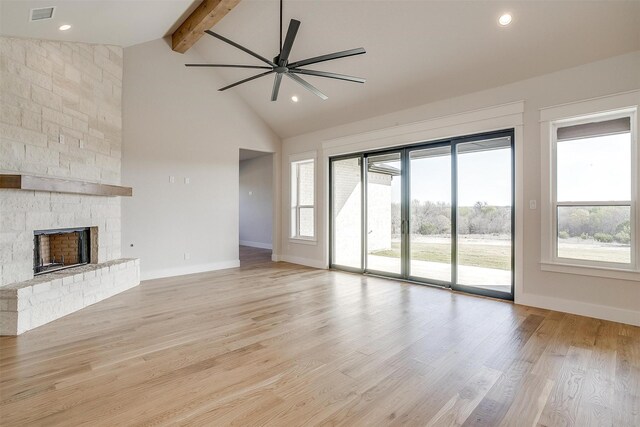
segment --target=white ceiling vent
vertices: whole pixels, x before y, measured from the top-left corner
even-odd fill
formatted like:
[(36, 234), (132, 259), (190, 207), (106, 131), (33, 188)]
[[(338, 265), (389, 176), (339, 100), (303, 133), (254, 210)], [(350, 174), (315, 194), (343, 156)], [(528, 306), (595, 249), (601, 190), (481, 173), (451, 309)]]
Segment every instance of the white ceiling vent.
[(37, 8), (31, 9), (30, 16), (30, 21), (36, 21), (45, 20), (53, 18), (55, 7), (46, 7), (44, 8)]

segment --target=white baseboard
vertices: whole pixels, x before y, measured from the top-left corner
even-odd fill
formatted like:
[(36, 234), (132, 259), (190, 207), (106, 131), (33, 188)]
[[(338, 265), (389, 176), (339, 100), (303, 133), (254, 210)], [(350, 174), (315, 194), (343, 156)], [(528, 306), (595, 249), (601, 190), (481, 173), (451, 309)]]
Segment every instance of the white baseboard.
[(204, 264), (177, 267), (147, 271), (142, 268), (141, 275), (141, 280), (148, 280), (192, 274), (212, 271), (231, 268), (236, 268), (240, 266), (240, 260), (230, 260)]
[(239, 243), (242, 246), (246, 246), (258, 248), (267, 249), (272, 249), (272, 244), (268, 243), (255, 242), (251, 241), (240, 240)]
[(327, 266), (322, 262), (314, 259), (310, 259), (285, 255), (278, 255), (276, 260), (273, 255), (272, 258), (275, 261), (282, 261), (306, 266), (321, 269), (327, 269)]
[(585, 316), (633, 325), (640, 326), (640, 312), (638, 311), (624, 309), (564, 299), (532, 294), (522, 294), (516, 297), (516, 303), (519, 304)]

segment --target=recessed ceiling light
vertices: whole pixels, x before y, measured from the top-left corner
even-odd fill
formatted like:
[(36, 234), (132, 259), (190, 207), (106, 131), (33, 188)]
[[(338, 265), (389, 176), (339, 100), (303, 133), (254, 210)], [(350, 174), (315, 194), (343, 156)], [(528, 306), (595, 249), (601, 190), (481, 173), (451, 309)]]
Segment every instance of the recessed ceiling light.
[(59, 30), (64, 31), (69, 30), (71, 27), (71, 25), (66, 24), (59, 26)]
[(299, 99), (298, 98), (298, 97), (294, 95), (294, 96), (291, 97), (291, 101), (295, 103), (297, 103)]
[(498, 21), (501, 26), (505, 26), (509, 25), (512, 21), (512, 17), (511, 14), (507, 13), (504, 14), (500, 16)]

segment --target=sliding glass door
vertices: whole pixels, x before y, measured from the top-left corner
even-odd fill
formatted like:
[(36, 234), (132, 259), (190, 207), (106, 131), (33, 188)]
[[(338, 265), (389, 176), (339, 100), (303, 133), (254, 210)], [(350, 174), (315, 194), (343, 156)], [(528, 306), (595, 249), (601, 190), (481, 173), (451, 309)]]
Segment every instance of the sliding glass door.
[(402, 216), (401, 212), (402, 194), (402, 159), (401, 152), (394, 152), (366, 157), (366, 234), (365, 238), (367, 251), (366, 256), (366, 270), (375, 273), (385, 273), (400, 277), (403, 273), (402, 264)]
[(457, 157), (457, 267), (456, 284), (459, 289), (482, 289), (511, 294), (512, 274), (512, 243), (513, 195), (511, 138), (506, 136), (495, 138), (473, 140), (456, 144)]
[(332, 263), (345, 269), (361, 271), (362, 267), (362, 227), (363, 223), (362, 212), (362, 181), (361, 164), (362, 160), (360, 156), (331, 161), (331, 222), (332, 234), (331, 243)]
[(514, 207), (513, 130), (456, 138), (381, 152), (365, 153), (330, 160), (331, 223), (331, 267), (404, 279), (490, 296), (513, 299), (513, 245)]
[(426, 280), (435, 283), (450, 283), (452, 271), (452, 220), (451, 161), (451, 148), (448, 144), (443, 146), (437, 146), (409, 151), (409, 233), (408, 237), (409, 245), (409, 277)]

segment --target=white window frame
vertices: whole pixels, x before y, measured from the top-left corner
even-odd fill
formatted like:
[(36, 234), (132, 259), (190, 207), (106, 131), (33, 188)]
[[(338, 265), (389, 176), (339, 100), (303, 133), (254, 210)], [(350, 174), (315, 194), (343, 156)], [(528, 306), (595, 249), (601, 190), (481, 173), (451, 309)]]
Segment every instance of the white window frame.
[[(313, 151), (289, 156), (289, 188), (290, 192), (289, 199), (290, 203), (289, 216), (289, 238), (292, 243), (313, 244), (317, 244), (317, 211), (316, 207), (317, 203), (317, 153)], [(297, 167), (305, 163), (313, 163), (313, 184), (314, 194), (313, 205), (299, 205), (299, 187), (300, 189)], [(300, 236), (300, 209), (305, 208), (313, 208), (313, 236)], [(294, 220), (292, 212), (295, 208), (296, 215)], [(293, 183), (294, 176), (297, 181), (295, 186)]]
[[(640, 198), (638, 182), (638, 168), (640, 164), (638, 149), (638, 106), (640, 102), (640, 90), (626, 93), (541, 109), (540, 114), (542, 150), (542, 236), (541, 270), (640, 281), (640, 263), (638, 247), (640, 233), (638, 221), (640, 214), (638, 202)], [(556, 191), (556, 146), (557, 128), (603, 120), (608, 120), (630, 116), (631, 132), (631, 193), (629, 201), (582, 202), (557, 202)], [(557, 256), (557, 229), (558, 225), (557, 208), (564, 205), (613, 206), (630, 206), (632, 230), (631, 239), (631, 259), (629, 264), (562, 258)]]

